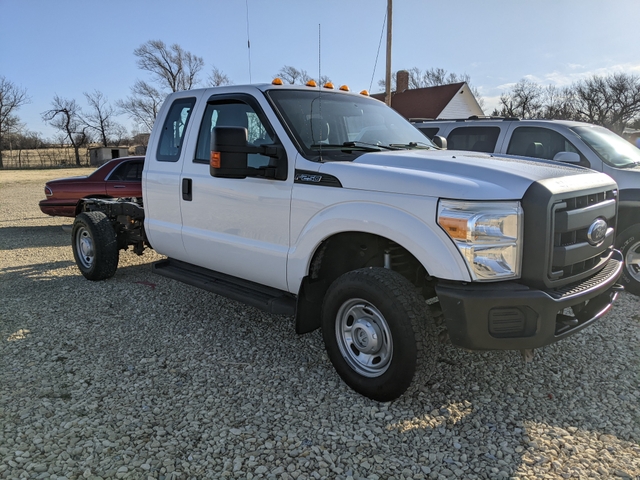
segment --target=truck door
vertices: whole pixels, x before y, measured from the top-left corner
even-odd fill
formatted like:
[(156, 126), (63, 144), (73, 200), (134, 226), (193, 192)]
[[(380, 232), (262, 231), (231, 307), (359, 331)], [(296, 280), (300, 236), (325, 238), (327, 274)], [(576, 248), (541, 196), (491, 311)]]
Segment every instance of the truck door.
[[(211, 177), (209, 168), (211, 130), (217, 126), (239, 126), (247, 129), (248, 141), (252, 145), (271, 144), (277, 141), (274, 131), (257, 100), (249, 95), (231, 94), (212, 96), (204, 107), (195, 112), (200, 125), (197, 139), (192, 161), (185, 160), (182, 173), (181, 186), (182, 237), (188, 262), (213, 270), (281, 289), (286, 290), (286, 264), (289, 245), (289, 223), (292, 183), (292, 179), (280, 180), (252, 177), (241, 179)], [(258, 154), (249, 154), (248, 165), (255, 168), (269, 164), (271, 158)]]
[(199, 92), (189, 91), (174, 95), (172, 101), (166, 101), (159, 113), (158, 118), (163, 122), (161, 128), (154, 128), (149, 141), (150, 148), (146, 157), (142, 183), (145, 214), (145, 230), (151, 244), (156, 251), (169, 257), (181, 259), (185, 253), (181, 237), (182, 222), (179, 206), (180, 178), (185, 150), (184, 146), (188, 144), (189, 127), (192, 122), (192, 114)]

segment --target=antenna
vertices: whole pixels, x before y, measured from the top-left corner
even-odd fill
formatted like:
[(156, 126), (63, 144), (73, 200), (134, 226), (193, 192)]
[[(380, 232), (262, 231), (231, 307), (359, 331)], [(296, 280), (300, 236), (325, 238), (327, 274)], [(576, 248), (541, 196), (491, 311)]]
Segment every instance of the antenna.
[(318, 27), (318, 87), (320, 90), (321, 86), (320, 84), (321, 82), (321, 24), (319, 24)]
[(321, 103), (321, 88), (322, 90), (321, 81), (321, 24), (318, 25), (318, 103), (319, 111), (320, 127), (320, 131), (319, 152), (320, 160), (322, 160), (322, 145), (323, 137), (322, 139), (323, 129), (322, 124), (323, 126)]
[(249, 32), (250, 34), (249, 21), (249, 13), (248, 0), (245, 0), (246, 6), (246, 16), (247, 36), (248, 56), (249, 78), (250, 79), (249, 83), (252, 83), (251, 70), (251, 56), (250, 43), (250, 39)]

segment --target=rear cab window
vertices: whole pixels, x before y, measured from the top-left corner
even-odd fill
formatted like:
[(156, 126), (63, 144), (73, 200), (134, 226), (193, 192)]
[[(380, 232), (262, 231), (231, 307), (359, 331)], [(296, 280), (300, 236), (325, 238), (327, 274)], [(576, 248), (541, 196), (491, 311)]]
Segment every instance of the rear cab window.
[(495, 149), (498, 138), (500, 134), (500, 128), (489, 126), (485, 127), (473, 126), (466, 126), (453, 129), (449, 134), (447, 138), (448, 150), (460, 150), (493, 153)]
[(188, 98), (180, 98), (174, 101), (166, 117), (161, 134), (158, 149), (156, 155), (157, 161), (177, 162), (180, 157), (184, 137), (191, 114), (196, 101), (192, 96)]

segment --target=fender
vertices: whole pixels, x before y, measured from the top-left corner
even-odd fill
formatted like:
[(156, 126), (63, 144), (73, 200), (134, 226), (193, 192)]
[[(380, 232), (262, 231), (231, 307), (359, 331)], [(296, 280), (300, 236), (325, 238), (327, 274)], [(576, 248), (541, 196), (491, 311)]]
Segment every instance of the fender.
[(640, 218), (637, 213), (640, 206), (640, 189), (620, 189), (619, 193), (618, 214), (618, 219), (616, 232), (616, 236), (618, 236), (626, 229), (635, 224), (640, 222)]
[[(396, 242), (410, 252), (425, 268), (429, 274), (439, 278), (462, 281), (471, 281), (467, 266), (458, 250), (446, 234), (437, 226), (431, 227), (419, 218), (398, 207), (372, 202), (347, 202), (332, 205), (319, 211), (308, 220), (289, 251), (287, 270), (288, 287), (290, 292), (298, 293), (302, 280), (308, 273), (311, 260), (316, 250), (323, 241), (336, 234), (347, 232), (358, 232), (374, 234)], [(435, 209), (436, 201), (432, 199), (431, 216), (435, 225)]]

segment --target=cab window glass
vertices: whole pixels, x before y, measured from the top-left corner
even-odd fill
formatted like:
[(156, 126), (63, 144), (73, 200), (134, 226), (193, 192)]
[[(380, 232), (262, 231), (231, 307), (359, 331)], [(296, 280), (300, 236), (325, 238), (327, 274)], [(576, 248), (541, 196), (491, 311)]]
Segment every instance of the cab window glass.
[[(239, 101), (226, 101), (222, 102), (208, 103), (199, 133), (194, 162), (199, 163), (209, 163), (211, 135), (213, 128), (217, 126), (233, 126), (247, 128), (247, 139), (249, 146), (257, 146), (274, 143), (273, 136), (269, 132), (260, 117), (250, 105)], [(270, 158), (260, 154), (248, 154), (248, 166), (256, 168), (269, 165)]]
[(508, 147), (507, 154), (532, 157), (552, 160), (557, 153), (562, 152), (569, 152), (580, 153), (564, 136), (554, 130), (538, 127), (519, 127), (514, 130)]
[(191, 112), (195, 103), (195, 98), (182, 98), (176, 100), (171, 106), (164, 123), (160, 138), (159, 145), (156, 157), (158, 161), (164, 161), (175, 162), (179, 159), (183, 142)]
[(500, 131), (500, 127), (458, 127), (451, 131), (447, 138), (448, 150), (461, 150), (494, 153), (496, 144)]
[(419, 130), (426, 136), (430, 139), (434, 139), (432, 138), (438, 133), (439, 129), (438, 127), (418, 127), (418, 131)]
[(109, 177), (108, 181), (141, 181), (142, 175), (143, 166), (143, 162), (124, 162), (116, 168), (113, 172)]

